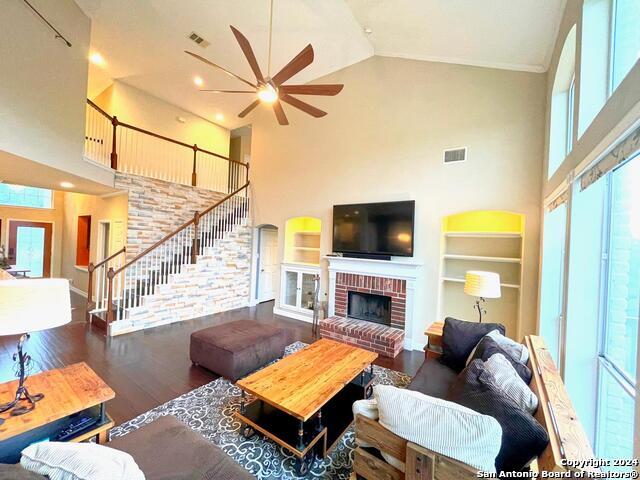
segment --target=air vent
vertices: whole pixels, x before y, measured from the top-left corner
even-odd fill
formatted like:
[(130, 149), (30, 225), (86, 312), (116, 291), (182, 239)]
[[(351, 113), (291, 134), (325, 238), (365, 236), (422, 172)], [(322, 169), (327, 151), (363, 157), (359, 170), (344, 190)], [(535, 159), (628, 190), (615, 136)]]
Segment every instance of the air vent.
[(191, 33), (192, 34), (188, 35), (188, 38), (202, 48), (207, 48), (210, 44), (210, 43), (198, 34), (195, 32), (191, 32)]
[(460, 147), (462, 148), (448, 149), (444, 151), (444, 162), (445, 164), (461, 162), (466, 161), (467, 151), (467, 147)]

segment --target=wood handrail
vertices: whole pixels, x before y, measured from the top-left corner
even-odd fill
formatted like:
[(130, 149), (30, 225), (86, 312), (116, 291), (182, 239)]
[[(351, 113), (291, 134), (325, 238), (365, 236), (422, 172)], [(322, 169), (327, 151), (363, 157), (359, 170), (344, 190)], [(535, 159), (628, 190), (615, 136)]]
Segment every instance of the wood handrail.
[[(114, 276), (118, 274), (149, 253), (176, 235), (189, 226), (195, 223), (195, 217), (180, 225), (176, 230), (175, 230), (164, 237), (137, 255), (132, 259), (114, 271)], [(244, 185), (233, 192), (227, 195), (213, 205), (197, 215), (200, 217), (211, 211), (229, 199), (248, 187), (250, 183), (248, 180)]]
[[(203, 153), (214, 156), (232, 163), (238, 164), (248, 168), (247, 164), (236, 160), (234, 160), (206, 149), (201, 148), (194, 144), (192, 145), (186, 143), (160, 134), (117, 120), (116, 119), (114, 125), (132, 130), (178, 145), (188, 148), (194, 151)], [(115, 118), (111, 116), (89, 99), (87, 99), (87, 103), (108, 119), (113, 122)]]
[(117, 256), (123, 253), (126, 253), (126, 245), (119, 250), (96, 264), (90, 264), (88, 270), (89, 268), (91, 272), (92, 271), (99, 267), (103, 265)]

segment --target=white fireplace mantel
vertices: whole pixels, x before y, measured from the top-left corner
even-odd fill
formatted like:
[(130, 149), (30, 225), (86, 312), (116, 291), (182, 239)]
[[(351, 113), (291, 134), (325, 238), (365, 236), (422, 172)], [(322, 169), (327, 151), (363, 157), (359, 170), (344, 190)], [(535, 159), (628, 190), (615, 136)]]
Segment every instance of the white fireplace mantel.
[(413, 336), (414, 319), (416, 315), (416, 305), (415, 298), (416, 282), (420, 279), (422, 271), (422, 264), (409, 260), (383, 260), (329, 256), (323, 258), (328, 261), (329, 281), (329, 292), (328, 313), (332, 317), (335, 313), (336, 273), (342, 273), (373, 276), (405, 280), (406, 284), (405, 334), (404, 348), (409, 350), (422, 349), (422, 345), (414, 344)]

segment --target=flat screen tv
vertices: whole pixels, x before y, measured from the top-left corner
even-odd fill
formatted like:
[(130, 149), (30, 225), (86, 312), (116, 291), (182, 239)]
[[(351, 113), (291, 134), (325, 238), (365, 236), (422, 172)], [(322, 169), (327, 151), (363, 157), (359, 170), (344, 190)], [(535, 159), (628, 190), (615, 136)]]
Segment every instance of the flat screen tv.
[(333, 251), (348, 256), (360, 256), (372, 258), (379, 257), (402, 256), (413, 257), (414, 232), (415, 200), (394, 202), (344, 205), (337, 205), (333, 207)]

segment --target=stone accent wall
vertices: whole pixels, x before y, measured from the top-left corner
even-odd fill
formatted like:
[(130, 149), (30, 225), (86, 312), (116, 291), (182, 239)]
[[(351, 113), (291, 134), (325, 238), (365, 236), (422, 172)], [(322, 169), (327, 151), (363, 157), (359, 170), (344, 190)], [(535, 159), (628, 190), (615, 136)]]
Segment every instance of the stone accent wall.
[(405, 334), (403, 330), (369, 322), (337, 316), (326, 318), (319, 321), (320, 331), (321, 338), (329, 338), (369, 350), (373, 351), (382, 356), (395, 358), (403, 349), (404, 338)]
[(391, 297), (391, 327), (404, 330), (405, 324), (406, 296), (406, 280), (342, 273), (338, 272), (336, 276), (335, 305), (335, 316), (347, 317), (347, 307), (348, 291), (356, 291), (362, 293), (367, 293), (387, 296)]
[(157, 286), (154, 294), (145, 297), (141, 306), (129, 309), (126, 318), (112, 323), (110, 327), (110, 335), (116, 335), (190, 319), (247, 306), (249, 299), (252, 238), (252, 229), (248, 226), (238, 226), (213, 248), (206, 249), (205, 254), (198, 257), (195, 264), (183, 266), (181, 272), (169, 276), (169, 283)]
[(195, 211), (203, 211), (227, 195), (223, 193), (120, 172), (116, 172), (115, 188), (128, 191), (128, 215), (127, 258), (130, 259), (159, 240), (185, 222), (193, 218)]

